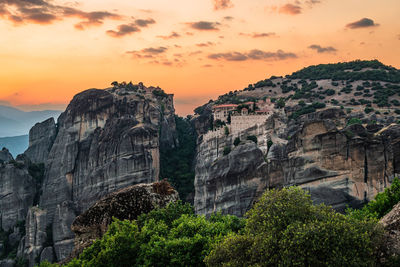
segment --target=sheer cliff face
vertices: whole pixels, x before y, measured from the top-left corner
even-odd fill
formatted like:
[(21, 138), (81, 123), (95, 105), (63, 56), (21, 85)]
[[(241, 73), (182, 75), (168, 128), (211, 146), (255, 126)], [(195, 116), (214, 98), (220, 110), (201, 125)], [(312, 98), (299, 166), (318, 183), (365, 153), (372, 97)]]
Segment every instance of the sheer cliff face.
[[(196, 177), (195, 186), (196, 190), (195, 205), (197, 213), (208, 214), (220, 210), (224, 213), (229, 213), (242, 216), (265, 189), (293, 185), (298, 185), (309, 191), (315, 203), (324, 203), (332, 206), (338, 210), (343, 210), (346, 205), (355, 206), (360, 205), (363, 201), (372, 199), (375, 195), (389, 185), (395, 174), (399, 173), (400, 133), (400, 125), (389, 126), (378, 131), (382, 126), (364, 128), (360, 125), (354, 125), (344, 128), (342, 122), (345, 115), (338, 110), (328, 110), (303, 117), (296, 122), (283, 123), (278, 127), (271, 127), (267, 122), (263, 127), (274, 143), (269, 150), (260, 144), (252, 147), (247, 143), (234, 148), (231, 141), (231, 136), (199, 142), (196, 166)], [(221, 148), (217, 143), (232, 147), (232, 152), (226, 156), (215, 156)], [(288, 142), (280, 138), (286, 135), (290, 137)]]
[[(56, 260), (61, 260), (68, 256), (73, 248), (73, 240), (74, 236), (70, 228), (71, 224), (75, 217), (81, 213), (106, 194), (128, 186), (140, 183), (150, 183), (158, 180), (159, 170), (159, 147), (173, 147), (177, 145), (173, 101), (173, 95), (162, 94), (157, 96), (151, 92), (156, 88), (146, 88), (142, 85), (139, 89), (113, 88), (105, 90), (91, 89), (83, 92), (75, 96), (63, 114), (59, 117), (57, 126), (50, 120), (37, 125), (32, 129), (30, 139), (30, 147), (25, 154), (35, 162), (47, 159), (45, 163), (45, 175), (40, 196), (39, 206), (45, 213), (46, 221), (45, 225), (52, 228)], [(38, 254), (42, 249), (41, 244), (33, 244), (26, 238), (20, 250), (26, 258), (31, 258), (29, 251), (31, 246), (35, 246)], [(41, 225), (40, 231), (46, 231), (45, 226)]]
[(57, 205), (65, 201), (72, 201), (77, 204), (78, 212), (82, 212), (97, 200), (108, 193), (132, 184), (153, 182), (158, 179), (159, 169), (159, 154), (160, 140), (164, 145), (174, 146), (175, 134), (174, 110), (172, 104), (172, 95), (162, 99), (151, 97), (143, 99), (135, 94), (118, 90), (102, 90), (92, 89), (81, 93), (74, 97), (67, 109), (60, 117), (58, 123), (59, 130), (55, 141), (50, 152), (40, 205), (48, 211), (51, 217)]

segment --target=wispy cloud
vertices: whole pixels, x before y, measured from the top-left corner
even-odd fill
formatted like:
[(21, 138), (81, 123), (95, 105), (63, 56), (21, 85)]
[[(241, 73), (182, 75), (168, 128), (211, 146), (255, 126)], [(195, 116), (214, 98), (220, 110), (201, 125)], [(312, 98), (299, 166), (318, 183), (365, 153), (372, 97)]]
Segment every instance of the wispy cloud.
[(123, 24), (118, 26), (117, 29), (118, 30), (108, 30), (106, 33), (112, 37), (117, 38), (124, 37), (122, 36), (130, 35), (136, 32), (140, 32), (140, 28), (135, 24), (131, 23), (133, 24)]
[(377, 24), (371, 19), (367, 18), (363, 18), (359, 20), (348, 24), (345, 26), (350, 29), (366, 28), (379, 26), (379, 24)]
[(288, 3), (284, 5), (279, 8), (279, 13), (281, 13), (291, 15), (297, 15), (301, 13), (302, 11), (302, 7), (300, 5), (296, 5)]
[(178, 38), (182, 36), (180, 35), (176, 32), (172, 32), (170, 35), (162, 36), (157, 36), (157, 37), (165, 40)]
[(208, 55), (208, 58), (216, 60), (236, 61), (257, 60), (283, 60), (293, 58), (297, 58), (297, 55), (293, 53), (287, 52), (280, 50), (273, 52), (264, 51), (256, 49), (254, 49), (247, 52), (238, 52), (216, 53)]
[(153, 47), (145, 48), (139, 51), (134, 50), (130, 51), (125, 52), (137, 58), (152, 58), (157, 55), (159, 55), (165, 53), (168, 49), (167, 47), (163, 47), (159, 46), (161, 47)]
[(214, 10), (222, 10), (230, 8), (234, 7), (233, 6), (233, 5), (231, 1), (232, 0), (213, 0)]
[(201, 21), (197, 21), (199, 22), (191, 22), (187, 23), (192, 29), (204, 31), (217, 31), (219, 30), (218, 26), (221, 24), (217, 22)]
[(319, 53), (333, 53), (337, 51), (337, 49), (331, 46), (325, 47), (323, 47), (319, 45), (318, 45), (315, 44), (311, 45), (307, 48), (317, 51)]
[(268, 32), (270, 33), (250, 33), (252, 34), (248, 33), (239, 33), (239, 35), (244, 36), (246, 36), (254, 38), (261, 38), (272, 37), (276, 37), (276, 33), (272, 32)]
[(51, 24), (57, 21), (60, 21), (71, 17), (80, 19), (81, 21), (74, 25), (75, 28), (82, 30), (88, 27), (102, 25), (106, 19), (118, 20), (122, 19), (122, 16), (118, 14), (106, 11), (96, 11), (86, 12), (70, 6), (64, 5), (55, 5), (51, 0), (0, 0), (0, 18), (10, 21), (17, 25), (30, 24), (28, 23), (44, 25)]

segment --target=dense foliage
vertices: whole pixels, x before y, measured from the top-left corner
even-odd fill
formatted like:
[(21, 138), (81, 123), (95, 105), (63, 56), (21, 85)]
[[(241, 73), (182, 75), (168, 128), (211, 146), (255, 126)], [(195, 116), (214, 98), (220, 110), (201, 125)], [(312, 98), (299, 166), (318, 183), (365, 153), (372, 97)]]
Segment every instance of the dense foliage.
[(303, 106), (298, 110), (292, 113), (289, 117), (289, 119), (296, 119), (302, 115), (312, 113), (316, 111), (318, 109), (325, 108), (327, 104), (323, 103), (315, 102), (311, 104)]
[(192, 128), (189, 120), (181, 117), (176, 116), (175, 119), (178, 138), (179, 146), (173, 149), (166, 150), (162, 149), (160, 151), (160, 178), (167, 178), (170, 183), (174, 186), (179, 193), (181, 199), (185, 200), (188, 195), (194, 191), (194, 177), (195, 177), (193, 165), (196, 147), (196, 134)]
[[(286, 78), (297, 79), (305, 79), (318, 80), (322, 79), (343, 80), (365, 80), (380, 81), (393, 82), (397, 83), (400, 82), (400, 71), (394, 68), (386, 66), (377, 60), (367, 61), (362, 61), (359, 60), (350, 62), (331, 64), (323, 64), (307, 67), (288, 76)], [(360, 71), (366, 68), (369, 70)]]
[(323, 205), (314, 206), (309, 195), (299, 188), (292, 187), (280, 190), (268, 190), (247, 214), (247, 221), (244, 231), (239, 234), (232, 233), (216, 246), (205, 260), (208, 266), (372, 266), (375, 261), (375, 241), (381, 236), (374, 220), (360, 220), (337, 213), (330, 208)]
[(377, 194), (374, 199), (367, 204), (360, 210), (348, 209), (347, 212), (350, 216), (357, 218), (374, 218), (379, 219), (391, 211), (394, 206), (400, 201), (400, 181), (397, 177), (392, 181), (391, 187), (387, 188), (382, 192)]
[(79, 258), (72, 261), (66, 266), (94, 266), (98, 267), (105, 266), (204, 266), (203, 261), (217, 242), (230, 233), (237, 232), (242, 229), (244, 224), (242, 220), (234, 216), (224, 216), (217, 214), (208, 219), (203, 216), (196, 216), (191, 205), (179, 202), (168, 205), (165, 209), (155, 210), (139, 217), (137, 221), (123, 221), (115, 220), (109, 227), (108, 231), (100, 240), (96, 240), (93, 245), (84, 251)]

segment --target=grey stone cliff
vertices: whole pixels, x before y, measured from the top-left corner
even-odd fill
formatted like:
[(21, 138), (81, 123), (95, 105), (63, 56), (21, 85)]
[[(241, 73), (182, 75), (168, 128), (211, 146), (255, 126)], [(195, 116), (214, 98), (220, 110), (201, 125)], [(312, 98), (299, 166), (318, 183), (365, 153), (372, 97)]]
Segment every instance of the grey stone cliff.
[[(330, 205), (342, 212), (347, 205), (356, 207), (371, 199), (390, 184), (395, 175), (399, 173), (400, 133), (400, 125), (390, 125), (379, 130), (370, 127), (371, 131), (359, 124), (346, 127), (344, 123), (346, 119), (345, 114), (339, 109), (330, 109), (302, 116), (296, 121), (288, 122), (283, 115), (278, 128), (275, 121), (269, 121), (254, 133), (260, 141), (266, 134), (273, 141), (273, 145), (268, 149), (259, 142), (259, 152), (254, 144), (253, 152), (249, 154), (248, 145), (243, 145), (233, 148), (232, 135), (204, 140), (200, 136), (196, 161), (195, 196), (195, 208), (197, 213), (207, 215), (215, 211), (242, 216), (251, 206), (265, 189), (294, 185), (298, 185), (309, 191), (314, 202)], [(225, 146), (232, 147), (232, 152), (227, 156), (222, 156), (222, 152)], [(238, 171), (238, 167), (243, 165), (243, 169), (247, 168), (251, 171)], [(249, 161), (241, 159), (248, 157)], [(257, 136), (257, 132), (263, 133)]]
[(28, 156), (30, 160), (34, 163), (44, 163), (47, 161), (48, 155), (50, 151), (56, 136), (57, 130), (55, 122), (53, 118), (49, 119), (35, 125), (31, 129), (29, 133), (29, 145), (28, 149), (23, 153)]

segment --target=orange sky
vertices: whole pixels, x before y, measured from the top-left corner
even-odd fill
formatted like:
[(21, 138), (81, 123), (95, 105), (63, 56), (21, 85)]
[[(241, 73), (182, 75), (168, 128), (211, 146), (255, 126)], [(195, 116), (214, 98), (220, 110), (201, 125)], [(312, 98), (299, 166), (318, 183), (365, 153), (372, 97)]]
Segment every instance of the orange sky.
[(230, 90), (242, 89), (249, 84), (273, 75), (286, 75), (307, 65), (358, 59), (377, 59), (388, 65), (400, 68), (400, 0), (377, 1), (373, 0), (300, 0), (296, 1), (278, 0), (142, 0), (100, 0), (70, 1), (48, 0), (0, 0), (0, 32), (2, 36), (0, 54), (2, 65), (0, 73), (0, 104), (8, 104), (28, 110), (52, 108), (62, 110), (75, 94), (88, 88), (106, 88), (113, 81), (142, 82), (146, 85), (161, 86), (167, 93), (174, 93), (177, 112), (182, 115), (190, 113), (197, 106)]

